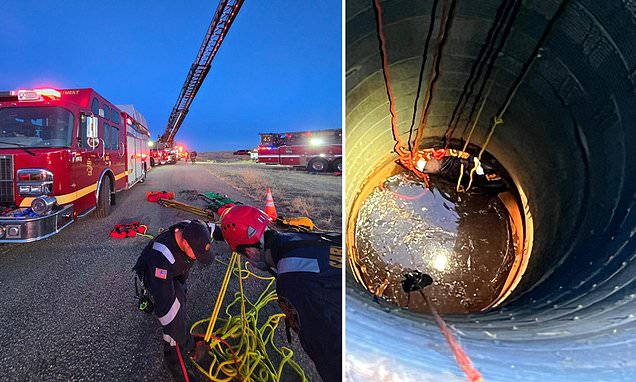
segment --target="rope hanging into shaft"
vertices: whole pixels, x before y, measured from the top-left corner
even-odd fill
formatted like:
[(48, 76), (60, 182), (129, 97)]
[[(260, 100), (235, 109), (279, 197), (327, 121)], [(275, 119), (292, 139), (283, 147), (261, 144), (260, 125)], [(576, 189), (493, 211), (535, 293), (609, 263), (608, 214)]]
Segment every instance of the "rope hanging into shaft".
[[(480, 107), (474, 121), (472, 125), (468, 136), (466, 140), (462, 149), (462, 152), (466, 152), (471, 139), (473, 133), (479, 121), (487, 100), (488, 100), (494, 84), (495, 80), (493, 79), (490, 84), (486, 93), (483, 99)], [(465, 190), (461, 184), (464, 173), (464, 164), (462, 163), (460, 167), (459, 177), (457, 182), (456, 189), (457, 193), (461, 192), (468, 191), (472, 184), (472, 177), (473, 171), (471, 171), (471, 177), (468, 184)], [(472, 169), (476, 171), (478, 164), (481, 159), (481, 154), (479, 154), (478, 161)], [(496, 78), (496, 75), (493, 77)]]
[(429, 21), (429, 27), (422, 55), (422, 60), (419, 73), (418, 84), (416, 95), (413, 106), (413, 111), (411, 123), (409, 131), (408, 144), (409, 151), (413, 152), (413, 148), (411, 144), (412, 136), (413, 131), (417, 114), (418, 103), (422, 85), (424, 72), (428, 55), (427, 55), (430, 42), (433, 33), (437, 8), (438, 4), (438, 0), (434, 0)]
[[(431, 106), (435, 85), (441, 72), (440, 66), (443, 50), (449, 34), (452, 23), (454, 11), (456, 6), (456, 0), (445, 0), (443, 10), (442, 20), (437, 38), (438, 43), (436, 51), (433, 58), (434, 63), (431, 69), (431, 73), (424, 99), (422, 116), (414, 139), (412, 139), (412, 126), (410, 130), (408, 142), (406, 148), (401, 138), (398, 130), (394, 96), (392, 91), (385, 38), (383, 30), (382, 8), (380, 4), (380, 0), (374, 0), (374, 9), (375, 11), (380, 54), (382, 59), (383, 75), (389, 101), (389, 106), (391, 117), (391, 124), (393, 137), (395, 141), (394, 150), (401, 159), (412, 156), (412, 151), (417, 149), (422, 138)], [(424, 55), (426, 55), (431, 37), (427, 37)], [(418, 85), (416, 100), (419, 99), (419, 94), (421, 89)], [(433, 24), (431, 23), (429, 30), (432, 34)], [(423, 61), (421, 72), (426, 62)], [(435, 12), (436, 4), (435, 4), (432, 12)], [(413, 114), (416, 115), (416, 109)], [(435, 21), (432, 16), (431, 20)]]
[(440, 330), (446, 339), (455, 357), (458, 364), (467, 377), (470, 382), (484, 382), (483, 378), (480, 373), (472, 364), (471, 360), (454, 337), (438, 313), (428, 297), (422, 290), (419, 291), (425, 300)]
[(487, 80), (490, 76), (494, 68), (495, 62), (505, 46), (507, 42), (521, 6), (521, 0), (516, 0), (514, 3), (514, 7), (504, 30), (503, 35), (497, 48), (489, 63), (485, 77), (478, 91), (475, 101), (472, 106), (466, 123), (461, 136), (465, 135), (468, 126), (474, 114), (478, 101), (482, 96)]
[(391, 117), (391, 124), (393, 137), (395, 141), (394, 150), (400, 157), (405, 157), (410, 156), (400, 137), (397, 125), (397, 116), (395, 110), (395, 103), (394, 96), (392, 91), (386, 47), (385, 39), (383, 31), (382, 10), (380, 3), (380, 0), (374, 0), (374, 8), (376, 16), (377, 29), (377, 33), (379, 41), (379, 45), (382, 62), (384, 79), (388, 98)]
[(539, 53), (545, 44), (545, 42), (551, 33), (557, 20), (561, 17), (567, 6), (570, 0), (563, 0), (555, 13), (549, 21), (546, 26), (543, 33), (532, 52), (528, 61), (525, 62), (520, 76), (518, 76), (513, 86), (509, 91), (506, 97), (506, 101), (497, 114), (501, 118), (506, 111), (521, 84), (525, 79), (536, 59), (539, 55)]
[[(521, 73), (517, 77), (513, 85), (509, 90), (504, 103), (493, 118), (493, 122), (486, 139), (477, 157), (479, 163), (481, 158), (492, 138), (497, 127), (504, 123), (503, 117), (520, 87), (539, 55), (539, 53), (552, 31), (557, 20), (561, 17), (567, 6), (570, 0), (563, 0), (556, 11), (547, 24), (542, 35), (535, 46), (529, 58), (523, 65)], [(477, 170), (477, 164), (469, 173), (470, 179), (465, 191), (468, 191), (472, 184), (474, 172)], [(460, 177), (457, 184), (457, 188), (459, 191), (464, 168), (462, 164), (460, 173)], [(475, 122), (471, 131), (470, 137), (477, 122)], [(464, 147), (467, 147), (469, 140), (467, 140)], [(481, 109), (484, 108), (482, 103)], [(488, 95), (491, 93), (489, 89)]]
[(456, 4), (456, 0), (445, 1), (440, 29), (438, 33), (438, 42), (437, 49), (433, 58), (434, 62), (427, 89), (424, 102), (424, 108), (419, 126), (412, 147), (417, 150), (423, 136), (430, 110), (435, 85), (441, 72), (440, 65), (442, 57), (443, 49), (446, 43), (452, 24)]
[[(445, 134), (445, 148), (448, 145), (463, 113), (465, 107), (473, 93), (474, 88), (480, 77), (487, 61), (491, 58), (495, 43), (510, 12), (513, 2), (507, 1), (502, 1), (498, 9), (493, 22), (487, 34), (485, 42), (482, 45), (476, 59), (473, 63), (471, 70), (462, 90), (459, 98), (451, 115), (448, 127)], [(484, 78), (484, 82), (488, 80), (488, 74)], [(477, 102), (477, 97), (474, 102)]]

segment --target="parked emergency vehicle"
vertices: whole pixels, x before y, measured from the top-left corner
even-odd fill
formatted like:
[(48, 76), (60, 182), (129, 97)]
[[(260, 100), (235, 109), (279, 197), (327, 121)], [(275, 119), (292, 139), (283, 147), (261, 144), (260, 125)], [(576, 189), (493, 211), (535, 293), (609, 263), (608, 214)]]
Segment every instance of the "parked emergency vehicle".
[(155, 166), (167, 164), (175, 164), (178, 159), (177, 150), (168, 145), (164, 142), (158, 141), (155, 148), (151, 150), (151, 158), (150, 160), (151, 166)]
[(331, 171), (342, 172), (342, 129), (337, 129), (280, 133), (259, 133), (261, 141), (258, 150), (257, 163), (276, 164), (303, 167), (310, 171), (320, 172)]
[(0, 207), (0, 242), (30, 242), (51, 236), (92, 211), (99, 217), (108, 216), (116, 193), (144, 180), (150, 167), (148, 141), (150, 136), (145, 120), (131, 105), (115, 106), (92, 89), (35, 89), (0, 92)]
[(186, 148), (182, 145), (180, 144), (175, 146), (175, 150), (176, 156), (179, 161), (183, 159), (187, 161), (188, 157), (188, 152)]

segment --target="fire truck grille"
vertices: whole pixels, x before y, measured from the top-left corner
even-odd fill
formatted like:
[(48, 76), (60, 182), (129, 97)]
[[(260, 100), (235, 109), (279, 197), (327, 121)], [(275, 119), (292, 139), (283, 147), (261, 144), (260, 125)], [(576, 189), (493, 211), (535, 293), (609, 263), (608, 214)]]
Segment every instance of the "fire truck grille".
[(11, 205), (15, 203), (14, 189), (13, 168), (13, 156), (2, 155), (0, 158), (0, 205)]

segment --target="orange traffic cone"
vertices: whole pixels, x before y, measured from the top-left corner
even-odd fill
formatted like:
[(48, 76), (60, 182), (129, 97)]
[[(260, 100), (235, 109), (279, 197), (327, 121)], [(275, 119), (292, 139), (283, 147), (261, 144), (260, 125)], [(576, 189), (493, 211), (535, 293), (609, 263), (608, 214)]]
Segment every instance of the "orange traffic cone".
[(264, 212), (273, 220), (276, 220), (277, 216), (277, 214), (272, 195), (271, 190), (268, 186), (267, 192), (266, 203)]

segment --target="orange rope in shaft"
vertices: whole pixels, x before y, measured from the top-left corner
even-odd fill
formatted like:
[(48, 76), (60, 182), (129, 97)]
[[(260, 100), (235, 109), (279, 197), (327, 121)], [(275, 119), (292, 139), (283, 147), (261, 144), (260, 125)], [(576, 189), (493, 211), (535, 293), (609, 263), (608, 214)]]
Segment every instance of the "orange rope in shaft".
[(391, 124), (393, 137), (395, 141), (394, 150), (400, 157), (406, 157), (410, 155), (406, 149), (399, 135), (397, 124), (397, 116), (395, 110), (395, 99), (392, 91), (386, 47), (385, 38), (383, 33), (382, 10), (380, 3), (380, 0), (374, 0), (374, 8), (376, 13), (377, 33), (380, 44), (380, 48), (383, 70), (383, 74), (389, 100), (389, 106), (391, 117)]
[(420, 291), (431, 311), (440, 330), (445, 337), (454, 355), (459, 366), (466, 375), (470, 382), (483, 382), (483, 378), (478, 370), (474, 368), (470, 359), (461, 347), (461, 346), (454, 337), (424, 292), (421, 289)]
[[(381, 183), (380, 186), (381, 190), (389, 193), (395, 197), (403, 200), (412, 201), (417, 200), (424, 196), (426, 194), (427, 188), (422, 190), (418, 195), (412, 196), (401, 194), (400, 193), (389, 190), (384, 184), (385, 183)], [(428, 184), (426, 184), (426, 186), (428, 189)]]

